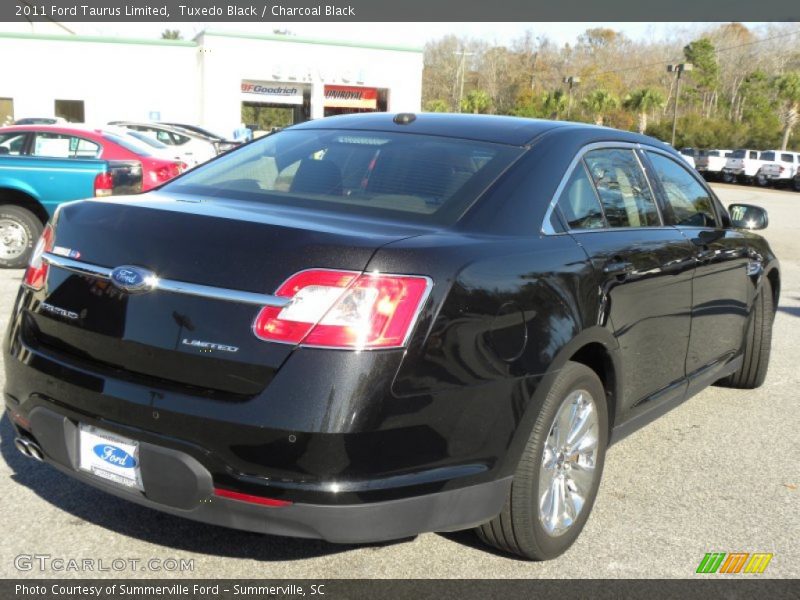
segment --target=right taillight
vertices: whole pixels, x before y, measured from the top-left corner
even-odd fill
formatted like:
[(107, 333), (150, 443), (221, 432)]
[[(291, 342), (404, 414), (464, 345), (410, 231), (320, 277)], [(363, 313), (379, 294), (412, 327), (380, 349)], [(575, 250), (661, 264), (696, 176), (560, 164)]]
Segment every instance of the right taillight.
[(405, 345), (431, 285), (427, 277), (315, 269), (298, 273), (285, 282), (276, 292), (276, 296), (291, 298), (291, 302), (283, 308), (263, 307), (254, 324), (254, 334), (262, 340), (312, 346), (347, 349), (380, 349), (401, 347)]
[(48, 267), (48, 263), (44, 261), (43, 254), (52, 250), (54, 238), (54, 234), (52, 226), (48, 223), (45, 227), (35, 247), (30, 259), (23, 281), (24, 285), (35, 290), (39, 290), (43, 288), (47, 275)]
[(103, 197), (112, 195), (113, 191), (113, 180), (111, 172), (103, 172), (96, 175), (94, 182), (94, 193), (95, 197)]

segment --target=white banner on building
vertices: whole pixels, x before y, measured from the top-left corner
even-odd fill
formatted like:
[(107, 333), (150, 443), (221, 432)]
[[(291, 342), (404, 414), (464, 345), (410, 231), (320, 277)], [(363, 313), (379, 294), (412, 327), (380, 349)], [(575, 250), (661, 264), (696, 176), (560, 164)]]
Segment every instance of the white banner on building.
[(256, 101), (260, 102), (293, 105), (299, 105), (303, 104), (303, 94), (306, 86), (292, 83), (271, 82), (247, 80), (242, 80), (241, 87), (241, 92)]

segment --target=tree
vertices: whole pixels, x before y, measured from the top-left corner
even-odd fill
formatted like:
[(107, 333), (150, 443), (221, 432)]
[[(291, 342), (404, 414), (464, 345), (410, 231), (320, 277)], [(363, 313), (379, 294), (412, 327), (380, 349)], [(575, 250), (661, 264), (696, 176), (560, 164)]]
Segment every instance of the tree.
[(488, 93), (483, 90), (477, 89), (469, 92), (466, 97), (462, 100), (461, 107), (462, 112), (470, 112), (476, 114), (481, 114), (486, 113), (491, 105), (491, 99)]
[(450, 108), (446, 100), (440, 99), (431, 99), (425, 103), (424, 107), (426, 112), (441, 112), (439, 113), (449, 112)]
[(175, 30), (169, 29), (165, 29), (161, 35), (161, 39), (170, 40), (179, 40), (183, 39), (180, 30), (174, 29)]
[(664, 105), (664, 99), (662, 94), (658, 90), (651, 88), (643, 88), (633, 92), (627, 96), (624, 102), (625, 107), (636, 112), (639, 117), (638, 131), (642, 134), (646, 132), (647, 126), (648, 112), (654, 109), (659, 108)]
[(583, 99), (582, 103), (585, 108), (589, 111), (597, 125), (603, 125), (605, 116), (609, 111), (617, 107), (618, 102), (616, 97), (605, 89), (600, 88), (593, 91)]
[(692, 78), (702, 91), (702, 108), (706, 117), (710, 117), (717, 98), (717, 89), (719, 82), (719, 65), (717, 61), (715, 46), (709, 38), (703, 37), (685, 46), (683, 50), (686, 60), (693, 65)]
[(546, 92), (542, 97), (541, 103), (544, 114), (547, 118), (559, 120), (561, 114), (567, 107), (568, 100), (567, 96), (563, 90), (559, 89), (551, 92)]
[(799, 118), (800, 98), (800, 73), (796, 72), (791, 72), (777, 78), (775, 83), (777, 95), (781, 102), (779, 115), (783, 129), (783, 133), (781, 149), (786, 151), (792, 130), (797, 123)]

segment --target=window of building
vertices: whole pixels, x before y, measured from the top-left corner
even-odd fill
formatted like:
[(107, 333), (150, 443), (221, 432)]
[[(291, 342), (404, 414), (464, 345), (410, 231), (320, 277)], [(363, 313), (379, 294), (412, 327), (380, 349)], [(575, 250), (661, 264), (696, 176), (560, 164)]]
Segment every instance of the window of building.
[(69, 122), (76, 123), (81, 123), (85, 122), (84, 101), (80, 100), (55, 100), (55, 116), (62, 118)]
[(7, 126), (13, 124), (14, 120), (14, 112), (13, 99), (9, 98), (0, 98), (0, 126)]

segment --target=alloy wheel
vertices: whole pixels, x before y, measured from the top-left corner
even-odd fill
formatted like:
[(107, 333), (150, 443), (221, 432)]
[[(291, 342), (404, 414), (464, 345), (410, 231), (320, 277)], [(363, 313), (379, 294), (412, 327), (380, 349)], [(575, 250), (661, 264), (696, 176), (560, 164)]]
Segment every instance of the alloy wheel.
[(539, 499), (538, 504), (539, 520), (545, 532), (552, 537), (560, 536), (569, 530), (580, 514), (595, 484), (599, 434), (598, 415), (595, 400), (587, 390), (575, 390), (564, 399), (554, 419), (545, 443), (539, 475)]

